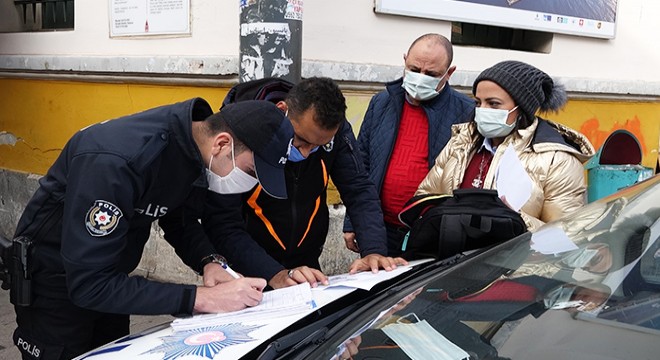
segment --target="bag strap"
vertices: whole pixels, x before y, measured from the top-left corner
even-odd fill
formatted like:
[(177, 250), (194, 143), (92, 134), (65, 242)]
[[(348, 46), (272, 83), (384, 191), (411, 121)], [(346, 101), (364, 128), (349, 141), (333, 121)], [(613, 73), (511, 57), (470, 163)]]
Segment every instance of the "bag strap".
[(407, 201), (402, 210), (399, 212), (398, 217), (399, 221), (410, 228), (412, 228), (414, 221), (420, 217), (431, 208), (438, 205), (451, 197), (451, 195), (445, 194), (427, 194), (415, 196)]
[(459, 189), (461, 188), (453, 190), (453, 196), (456, 198), (467, 198), (473, 196), (477, 196), (482, 199), (485, 197), (490, 197), (494, 199), (499, 199), (498, 195), (497, 190), (490, 189), (470, 188)]
[(444, 258), (458, 254), (465, 250), (466, 235), (461, 224), (461, 217), (464, 215), (458, 214), (451, 215), (445, 214), (439, 227), (439, 236), (445, 235), (446, 237), (442, 238), (438, 237), (438, 254), (440, 258)]
[[(489, 233), (492, 229), (492, 219), (487, 216), (481, 216), (469, 214), (462, 214), (460, 218), (460, 222), (463, 226), (464, 231), (471, 237), (478, 237), (484, 235), (484, 233)], [(477, 221), (478, 218), (478, 223), (476, 223)]]

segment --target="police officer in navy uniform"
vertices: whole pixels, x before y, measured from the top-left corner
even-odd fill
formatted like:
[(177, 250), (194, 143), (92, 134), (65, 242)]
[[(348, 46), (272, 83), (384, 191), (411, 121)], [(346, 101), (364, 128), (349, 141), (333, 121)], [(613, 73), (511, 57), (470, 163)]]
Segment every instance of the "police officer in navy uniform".
[[(256, 305), (261, 301), (266, 281), (258, 278), (236, 278), (226, 271), (226, 261), (217, 254), (207, 236), (208, 226), (222, 220), (223, 215), (213, 213), (214, 203), (222, 197), (216, 193), (238, 193), (250, 190), (259, 183), (272, 196), (284, 198), (286, 194), (283, 171), (293, 131), (290, 123), (276, 106), (266, 101), (251, 101), (225, 107), (215, 115), (206, 100), (197, 98), (161, 107), (84, 128), (72, 137), (54, 164), (40, 181), (40, 186), (28, 204), (17, 226), (16, 238), (26, 239), (30, 245), (25, 267), (32, 286), (29, 294), (12, 289), (18, 327), (14, 334), (14, 341), (25, 359), (69, 359), (129, 333), (129, 314), (184, 314), (233, 311)], [(138, 264), (154, 221), (158, 221), (166, 239), (185, 263), (203, 276), (204, 286), (164, 283), (128, 275)]]

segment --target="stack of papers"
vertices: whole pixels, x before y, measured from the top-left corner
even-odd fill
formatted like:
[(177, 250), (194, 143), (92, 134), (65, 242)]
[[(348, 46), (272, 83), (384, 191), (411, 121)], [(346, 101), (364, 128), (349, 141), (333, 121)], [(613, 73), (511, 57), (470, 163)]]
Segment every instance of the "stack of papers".
[(346, 274), (336, 275), (328, 277), (329, 284), (324, 286), (319, 286), (320, 289), (335, 287), (348, 287), (369, 290), (379, 283), (390, 279), (402, 274), (403, 273), (410, 270), (413, 266), (399, 266), (395, 269), (391, 271), (379, 270), (379, 273), (373, 273), (369, 271), (360, 272), (355, 274)]
[(365, 271), (354, 274), (341, 274), (328, 277), (329, 284), (325, 286), (319, 286), (318, 289), (324, 289), (336, 287), (345, 287), (369, 290), (379, 283), (391, 279), (404, 273), (410, 270), (417, 265), (434, 260), (430, 258), (427, 259), (423, 259), (411, 261), (410, 260), (406, 266), (398, 265), (395, 269), (390, 271), (380, 270), (376, 273), (372, 273), (371, 271)]
[(202, 327), (241, 322), (258, 318), (272, 318), (288, 316), (310, 311), (316, 307), (312, 297), (311, 289), (309, 283), (303, 283), (298, 285), (270, 291), (263, 293), (263, 299), (259, 305), (235, 312), (206, 314), (198, 315), (188, 318), (176, 319), (170, 324), (174, 331), (190, 330)]
[(175, 319), (171, 324), (171, 328), (175, 331), (181, 331), (226, 324), (258, 320), (262, 321), (283, 318), (294, 315), (300, 318), (313, 311), (319, 306), (323, 306), (357, 289), (369, 290), (378, 283), (388, 280), (410, 270), (415, 265), (427, 262), (433, 259), (423, 259), (409, 262), (408, 266), (399, 266), (391, 271), (381, 270), (375, 274), (368, 271), (351, 274), (336, 275), (328, 277), (329, 285), (320, 285), (312, 290), (308, 282), (293, 286), (264, 292), (262, 301), (259, 305), (242, 310), (228, 313), (218, 313), (197, 315), (187, 318)]

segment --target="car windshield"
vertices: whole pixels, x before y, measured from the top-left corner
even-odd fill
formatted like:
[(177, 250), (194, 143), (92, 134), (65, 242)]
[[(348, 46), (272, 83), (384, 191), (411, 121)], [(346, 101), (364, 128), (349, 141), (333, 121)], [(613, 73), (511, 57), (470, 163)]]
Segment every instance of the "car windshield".
[(660, 218), (660, 177), (656, 177), (616, 195), (588, 205), (560, 221), (547, 224), (533, 233), (528, 233), (482, 253), (447, 270), (428, 271), (367, 305), (342, 322), (308, 358), (333, 359), (506, 359), (551, 359), (656, 358), (660, 350)]

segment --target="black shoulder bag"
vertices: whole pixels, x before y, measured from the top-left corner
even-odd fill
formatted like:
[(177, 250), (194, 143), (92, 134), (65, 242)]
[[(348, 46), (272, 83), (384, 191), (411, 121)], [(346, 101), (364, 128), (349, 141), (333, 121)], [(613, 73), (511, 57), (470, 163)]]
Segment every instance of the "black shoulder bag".
[(415, 197), (408, 201), (406, 205), (399, 215), (399, 219), (411, 229), (402, 243), (402, 257), (408, 260), (427, 258), (443, 259), (467, 250), (477, 249), (501, 243), (527, 231), (526, 225), (520, 215), (501, 201), (496, 190), (476, 189), (455, 189), (453, 195), (424, 195)]

